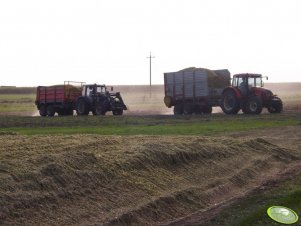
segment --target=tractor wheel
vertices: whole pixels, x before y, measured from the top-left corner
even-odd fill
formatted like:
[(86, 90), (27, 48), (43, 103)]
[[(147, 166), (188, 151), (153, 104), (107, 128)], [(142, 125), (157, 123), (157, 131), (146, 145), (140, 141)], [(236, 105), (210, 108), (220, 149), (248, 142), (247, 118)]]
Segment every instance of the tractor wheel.
[(112, 111), (113, 115), (123, 115), (123, 109), (120, 109)]
[(53, 117), (55, 115), (55, 111), (53, 106), (52, 105), (48, 105), (46, 109), (47, 115), (49, 117)]
[(239, 101), (234, 92), (232, 91), (227, 91), (223, 94), (221, 107), (224, 113), (229, 114), (237, 114), (240, 109), (239, 102)]
[(250, 114), (260, 114), (261, 112), (263, 107), (262, 106), (262, 102), (260, 98), (256, 96), (252, 96), (254, 97), (250, 97), (247, 101), (245, 105), (245, 113)]
[(43, 104), (42, 104), (39, 109), (39, 112), (40, 116), (44, 117), (47, 116), (46, 106)]
[(92, 111), (93, 115), (105, 115), (106, 111), (105, 110), (104, 105), (99, 103), (100, 104), (96, 104), (95, 109)]
[(76, 104), (76, 107), (77, 115), (83, 116), (84, 115), (88, 115), (89, 113), (89, 107), (87, 102), (84, 98), (80, 98), (80, 100), (79, 98)]
[(183, 111), (184, 115), (191, 115), (193, 112), (193, 105), (191, 104), (185, 104), (184, 107)]
[(178, 103), (178, 105), (177, 103), (174, 107), (174, 115), (182, 115), (183, 113), (183, 105)]
[(271, 102), (270, 106), (268, 108), (269, 113), (281, 113), (283, 109), (283, 104), (281, 99), (279, 98), (274, 98)]

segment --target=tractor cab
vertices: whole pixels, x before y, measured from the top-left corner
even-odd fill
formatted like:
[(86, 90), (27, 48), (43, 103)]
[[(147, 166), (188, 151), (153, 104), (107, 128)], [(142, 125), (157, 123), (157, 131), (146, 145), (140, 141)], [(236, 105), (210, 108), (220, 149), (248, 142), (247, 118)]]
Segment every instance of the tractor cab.
[(83, 88), (82, 92), (82, 96), (88, 96), (93, 97), (98, 95), (105, 94), (107, 90), (107, 87), (105, 85), (91, 84), (89, 85), (84, 85)]
[(255, 88), (259, 88), (263, 87), (262, 75), (260, 74), (237, 74), (233, 76), (232, 85), (232, 87), (234, 87), (238, 88), (241, 92), (243, 96), (245, 96)]

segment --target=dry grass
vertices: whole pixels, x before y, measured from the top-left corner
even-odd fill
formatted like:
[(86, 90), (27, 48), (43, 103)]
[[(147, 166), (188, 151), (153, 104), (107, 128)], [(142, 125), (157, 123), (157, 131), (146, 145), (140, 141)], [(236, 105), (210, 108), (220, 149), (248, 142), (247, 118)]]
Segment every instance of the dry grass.
[(257, 185), (263, 180), (279, 171), (285, 166), (298, 160), (300, 153), (275, 146), (262, 139), (248, 139), (238, 140), (226, 138), (193, 137), (171, 136), (166, 137), (150, 136), (124, 136), (120, 137), (89, 135), (33, 136), (12, 135), (2, 134), (0, 138), (1, 145), (0, 150), (0, 204), (2, 208), (0, 212), (0, 225), (21, 224), (34, 225), (39, 224), (68, 225), (107, 224), (111, 225), (120, 224), (135, 224), (139, 225), (163, 223), (213, 205), (245, 191)]

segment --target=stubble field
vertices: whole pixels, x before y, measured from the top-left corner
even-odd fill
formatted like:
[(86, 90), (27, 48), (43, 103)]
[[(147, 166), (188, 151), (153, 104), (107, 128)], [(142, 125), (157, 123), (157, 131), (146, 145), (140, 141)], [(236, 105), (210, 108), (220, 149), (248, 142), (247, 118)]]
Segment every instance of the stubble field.
[(170, 110), (163, 105), (163, 86), (153, 87), (151, 97), (147, 87), (115, 87), (123, 96), (130, 110), (122, 117), (107, 116), (103, 117), (56, 117), (52, 118), (30, 117), (37, 111), (31, 106), (19, 111), (18, 101), (23, 94), (7, 93), (0, 95), (0, 110), (5, 105), (13, 110), (1, 110), (0, 127), (0, 225), (239, 225), (276, 225), (264, 214), (268, 205), (287, 205), (301, 215), (301, 140), (301, 131), (300, 84), (283, 84), (279, 86), (270, 84), (272, 90), (277, 92), (283, 100), (285, 109), (283, 114), (272, 115), (265, 113), (258, 116), (243, 115), (229, 116), (219, 113), (219, 109), (214, 109), (217, 113), (210, 115), (173, 117)]

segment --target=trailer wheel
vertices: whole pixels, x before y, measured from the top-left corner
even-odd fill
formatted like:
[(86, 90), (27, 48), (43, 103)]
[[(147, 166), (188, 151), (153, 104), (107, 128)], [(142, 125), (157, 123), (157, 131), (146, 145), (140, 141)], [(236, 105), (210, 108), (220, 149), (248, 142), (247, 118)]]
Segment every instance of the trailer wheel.
[(41, 106), (40, 104), (39, 112), (40, 116), (44, 117), (47, 116), (46, 106), (43, 104)]
[(183, 113), (183, 105), (181, 104), (176, 104), (174, 107), (174, 115), (182, 115)]
[(202, 112), (205, 114), (211, 114), (212, 112), (212, 106), (208, 106), (208, 105), (204, 107), (203, 106)]
[(66, 115), (64, 110), (59, 110), (58, 112), (58, 116), (62, 116)]
[(283, 104), (280, 98), (276, 97), (278, 98), (274, 98), (271, 102), (269, 107), (268, 108), (269, 113), (281, 113), (283, 109)]
[(84, 115), (88, 115), (89, 113), (89, 107), (87, 102), (86, 99), (82, 98), (78, 99), (78, 100), (76, 104), (76, 108), (77, 114), (81, 116)]
[(190, 104), (185, 104), (184, 107), (183, 111), (184, 115), (191, 115), (193, 112), (193, 105), (189, 103)]
[(68, 115), (73, 116), (73, 112), (74, 113), (72, 108), (70, 108), (66, 110), (66, 115)]
[(47, 115), (49, 117), (53, 117), (55, 114), (55, 110), (53, 106), (52, 105), (48, 105), (46, 109)]
[(250, 97), (247, 101), (245, 107), (245, 113), (250, 114), (260, 114), (262, 110), (262, 103), (260, 98), (256, 96), (252, 96), (254, 97)]

